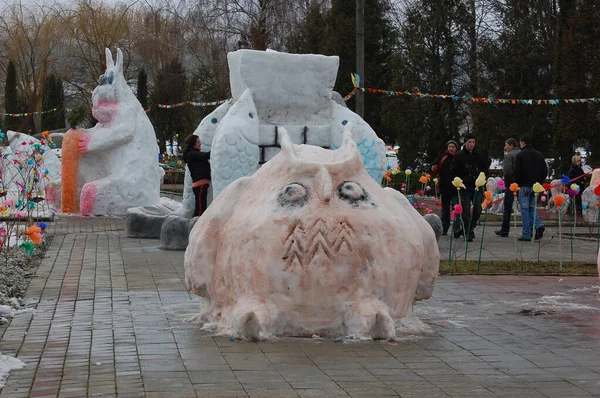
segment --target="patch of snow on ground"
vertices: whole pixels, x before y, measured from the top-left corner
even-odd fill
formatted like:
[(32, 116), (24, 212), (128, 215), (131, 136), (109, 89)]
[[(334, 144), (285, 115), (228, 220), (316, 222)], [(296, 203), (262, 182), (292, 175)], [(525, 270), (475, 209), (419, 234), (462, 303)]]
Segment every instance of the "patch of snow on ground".
[(0, 352), (0, 388), (4, 387), (6, 381), (11, 370), (16, 369), (20, 369), (24, 367), (25, 363), (18, 359), (10, 356), (4, 355)]

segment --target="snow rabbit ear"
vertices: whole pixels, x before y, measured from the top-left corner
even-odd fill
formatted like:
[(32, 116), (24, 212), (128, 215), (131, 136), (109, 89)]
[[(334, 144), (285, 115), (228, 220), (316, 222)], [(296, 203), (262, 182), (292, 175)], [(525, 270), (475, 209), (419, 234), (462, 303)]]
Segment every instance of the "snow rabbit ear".
[(117, 72), (117, 73), (122, 74), (123, 72), (123, 54), (120, 48), (117, 48), (117, 59), (115, 65)]
[(106, 60), (106, 69), (107, 71), (111, 69), (115, 66), (113, 60), (112, 54), (110, 49), (109, 48), (105, 48)]

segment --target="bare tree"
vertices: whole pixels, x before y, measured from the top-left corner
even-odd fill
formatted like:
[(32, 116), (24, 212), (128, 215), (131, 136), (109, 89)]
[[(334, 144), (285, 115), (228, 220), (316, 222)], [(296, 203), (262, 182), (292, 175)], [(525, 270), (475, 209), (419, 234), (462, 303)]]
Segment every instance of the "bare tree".
[[(54, 50), (58, 42), (58, 6), (34, 6), (29, 7), (22, 4), (15, 4), (6, 8), (0, 18), (1, 43), (0, 56), (0, 67), (5, 67), (11, 59), (16, 65), (18, 80), (18, 88), (24, 112), (37, 112), (41, 111), (43, 88), (47, 74), (54, 68), (57, 58)], [(21, 130), (32, 130), (32, 132), (39, 132), (41, 116), (37, 114), (23, 119)]]
[(66, 34), (63, 41), (64, 58), (58, 73), (69, 86), (67, 90), (78, 102), (86, 104), (91, 108), (91, 93), (96, 84), (97, 79), (105, 70), (105, 48), (110, 48), (114, 53), (115, 47), (120, 47), (125, 54), (124, 73), (126, 77), (131, 58), (135, 39), (131, 30), (133, 14), (132, 5), (120, 4), (113, 6), (109, 6), (89, 0), (80, 0), (74, 3), (74, 8), (70, 9), (65, 8), (61, 14), (61, 27)]

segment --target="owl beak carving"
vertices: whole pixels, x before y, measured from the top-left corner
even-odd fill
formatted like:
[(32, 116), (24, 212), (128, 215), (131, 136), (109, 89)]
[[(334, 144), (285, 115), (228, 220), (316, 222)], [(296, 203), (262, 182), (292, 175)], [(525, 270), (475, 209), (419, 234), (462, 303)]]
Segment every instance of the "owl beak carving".
[(333, 186), (332, 179), (329, 173), (325, 167), (322, 167), (316, 175), (314, 179), (314, 185), (317, 195), (321, 201), (325, 203), (329, 203), (331, 199), (332, 195)]

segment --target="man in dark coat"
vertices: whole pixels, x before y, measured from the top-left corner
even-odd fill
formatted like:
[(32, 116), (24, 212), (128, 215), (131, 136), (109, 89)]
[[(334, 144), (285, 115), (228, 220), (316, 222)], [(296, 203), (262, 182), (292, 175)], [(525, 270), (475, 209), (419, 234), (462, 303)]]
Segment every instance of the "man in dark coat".
[(457, 195), (456, 189), (452, 184), (452, 180), (453, 178), (450, 173), (450, 168), (454, 155), (457, 153), (459, 146), (457, 142), (453, 140), (449, 140), (447, 143), (447, 150), (435, 160), (431, 167), (431, 176), (437, 176), (439, 181), (439, 190), (441, 198), (441, 219), (443, 227), (442, 235), (447, 235), (447, 232), (450, 226), (450, 208), (452, 198)]
[[(458, 177), (462, 179), (465, 189), (460, 189), (460, 197), (463, 210), (462, 215), (462, 221), (464, 228), (469, 229), (467, 239), (472, 242), (474, 236), (473, 229), (474, 229), (481, 213), (481, 208), (482, 194), (476, 192), (475, 181), (481, 172), (486, 172), (489, 166), (484, 155), (475, 146), (476, 140), (474, 135), (470, 133), (464, 136), (464, 144), (463, 149), (454, 156), (450, 169), (450, 173), (452, 178)], [(463, 233), (461, 222), (455, 222), (453, 230), (455, 238), (459, 238)], [(471, 215), (471, 206), (473, 203), (473, 212)]]
[(531, 144), (531, 137), (526, 135), (521, 138), (520, 142), (521, 150), (516, 156), (514, 174), (516, 183), (519, 185), (518, 198), (523, 226), (522, 235), (518, 240), (525, 241), (531, 240), (533, 231), (532, 228), (535, 227), (535, 240), (542, 239), (545, 228), (539, 217), (535, 203), (535, 196), (532, 187), (536, 182), (542, 184), (547, 176), (548, 172), (547, 165), (541, 152), (534, 149)]

